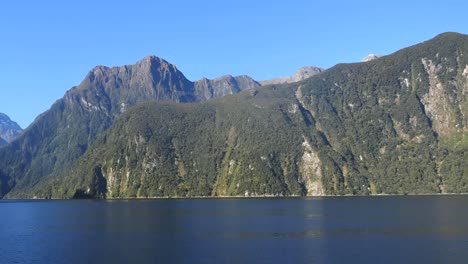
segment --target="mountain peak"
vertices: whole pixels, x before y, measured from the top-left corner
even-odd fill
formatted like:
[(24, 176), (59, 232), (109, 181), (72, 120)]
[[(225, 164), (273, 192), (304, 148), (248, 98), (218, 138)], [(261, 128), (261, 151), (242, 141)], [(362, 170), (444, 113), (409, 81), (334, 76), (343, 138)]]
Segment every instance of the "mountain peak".
[(461, 33), (455, 32), (443, 32), (445, 33), (441, 33), (435, 36), (434, 38), (444, 38), (459, 37), (463, 37), (467, 35)]
[(8, 143), (12, 141), (22, 132), (22, 128), (15, 122), (10, 119), (6, 114), (0, 113), (0, 145), (2, 145), (2, 143)]
[(97, 65), (88, 73), (93, 74), (114, 74), (123, 70), (128, 71), (129, 69), (138, 70), (144, 70), (148, 71), (155, 68), (161, 67), (165, 69), (169, 69), (173, 71), (178, 71), (176, 66), (172, 64), (161, 58), (154, 55), (150, 55), (141, 59), (132, 65), (113, 66), (111, 67), (103, 65)]
[(224, 75), (220, 77), (213, 79), (214, 80), (230, 80), (234, 78), (232, 75), (228, 74), (227, 74), (225, 75)]
[(138, 61), (137, 62), (136, 64), (149, 65), (154, 65), (169, 64), (171, 64), (167, 62), (167, 61), (161, 58), (154, 55), (149, 55), (145, 57)]
[(293, 82), (300, 81), (322, 72), (324, 71), (323, 69), (318, 67), (312, 66), (307, 66), (299, 68), (293, 76)]

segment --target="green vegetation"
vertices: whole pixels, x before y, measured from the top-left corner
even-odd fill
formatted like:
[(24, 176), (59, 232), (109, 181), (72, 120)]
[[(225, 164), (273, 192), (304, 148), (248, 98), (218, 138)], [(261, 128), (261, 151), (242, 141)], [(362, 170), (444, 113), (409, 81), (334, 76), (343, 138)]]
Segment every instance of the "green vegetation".
[[(302, 122), (301, 112), (289, 113), (288, 108), (295, 100), (291, 93), (283, 93), (278, 97), (278, 92), (265, 89), (254, 95), (250, 92), (207, 103), (196, 104), (158, 103), (146, 103), (131, 110), (121, 118), (105, 133), (97, 139), (90, 149), (67, 176), (55, 178), (46, 184), (38, 185), (36, 195), (44, 197), (70, 197), (83, 193), (94, 196), (104, 194), (108, 197), (200, 196), (225, 195), (243, 195), (247, 192), (262, 195), (301, 195), (303, 186), (298, 182), (297, 165), (302, 152), (303, 134), (307, 129), (306, 123)], [(97, 183), (100, 176), (106, 178), (107, 192), (102, 192)], [(283, 178), (283, 164), (289, 164), (290, 175), (288, 179)]]

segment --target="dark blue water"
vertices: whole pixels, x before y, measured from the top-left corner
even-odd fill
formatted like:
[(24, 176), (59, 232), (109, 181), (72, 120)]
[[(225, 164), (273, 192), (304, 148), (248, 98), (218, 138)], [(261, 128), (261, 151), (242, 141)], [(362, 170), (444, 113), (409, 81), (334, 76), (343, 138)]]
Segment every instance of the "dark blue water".
[(468, 196), (420, 196), (416, 197), (352, 197), (309, 199), (248, 199), (198, 200), (78, 201), (0, 201), (0, 263), (468, 263)]

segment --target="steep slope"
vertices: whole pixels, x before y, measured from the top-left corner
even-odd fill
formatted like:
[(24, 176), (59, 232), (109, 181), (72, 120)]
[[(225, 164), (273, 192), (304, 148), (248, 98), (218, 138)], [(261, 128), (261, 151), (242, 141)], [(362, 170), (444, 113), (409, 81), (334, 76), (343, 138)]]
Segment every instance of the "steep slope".
[(217, 196), (254, 194), (263, 195), (299, 195), (307, 193), (298, 173), (302, 155), (303, 144), (311, 140), (302, 133), (308, 130), (293, 94), (289, 90), (275, 91), (262, 89), (246, 92), (214, 101), (198, 104), (151, 103), (145, 104), (131, 110), (96, 141), (91, 148), (75, 167), (64, 177), (57, 178), (47, 184), (38, 186), (34, 195), (41, 197), (146, 197), (169, 196)]
[(98, 66), (90, 71), (80, 85), (71, 89), (46, 112), (39, 116), (18, 140), (0, 150), (0, 160), (1, 188), (0, 197), (10, 192), (21, 192), (30, 188), (46, 177), (54, 175), (60, 175), (76, 161), (87, 149), (97, 136), (108, 128), (114, 120), (128, 109), (142, 102), (155, 101), (195, 102), (222, 96), (228, 91), (235, 92), (249, 88), (249, 84), (256, 85), (255, 81), (249, 81), (249, 77), (240, 77), (234, 78), (235, 82), (219, 85), (213, 85), (210, 90), (211, 94), (207, 96), (198, 85), (186, 79), (184, 75), (173, 65), (164, 60), (154, 56), (148, 56), (135, 64), (121, 67), (112, 67)]
[(10, 142), (17, 138), (21, 133), (22, 132), (22, 128), (15, 122), (10, 119), (6, 114), (0, 113), (0, 145), (9, 143)]
[(30, 195), (45, 197), (145, 197), (168, 196), (281, 195), (365, 194), (394, 193), (398, 194), (419, 193), (468, 192), (468, 161), (465, 153), (468, 148), (466, 120), (468, 106), (466, 95), (468, 83), (468, 36), (454, 33), (446, 33), (426, 42), (367, 63), (341, 64), (302, 82), (256, 89), (202, 104), (191, 105), (150, 103), (129, 111), (108, 131), (99, 138), (86, 154), (66, 176), (40, 183)]
[(315, 75), (320, 73), (324, 71), (324, 69), (316, 67), (310, 66), (305, 66), (307, 67), (302, 67), (295, 73), (291, 76), (282, 77), (278, 78), (275, 78), (271, 80), (264, 80), (259, 82), (262, 86), (276, 84), (292, 83), (304, 80)]
[[(348, 169), (353, 168), (357, 174), (365, 177), (369, 183), (369, 188), (372, 193), (415, 193), (466, 192), (468, 188), (468, 160), (464, 153), (467, 149), (467, 103), (466, 92), (468, 83), (466, 71), (468, 58), (468, 36), (454, 33), (445, 33), (431, 40), (370, 62), (347, 65), (339, 65), (321, 75), (310, 79), (298, 88), (297, 94), (304, 107), (311, 112), (319, 128), (335, 151), (341, 154), (344, 161), (342, 172), (335, 181), (343, 184), (346, 193), (357, 186), (350, 185), (348, 180), (355, 176), (350, 174)], [(333, 186), (334, 193), (340, 191), (340, 187)]]

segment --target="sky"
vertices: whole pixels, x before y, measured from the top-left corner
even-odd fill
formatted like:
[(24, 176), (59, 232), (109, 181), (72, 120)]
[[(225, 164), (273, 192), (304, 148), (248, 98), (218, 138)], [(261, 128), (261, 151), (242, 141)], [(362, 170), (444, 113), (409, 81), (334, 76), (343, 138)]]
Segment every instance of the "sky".
[(148, 55), (156, 55), (176, 65), (188, 79), (194, 81), (203, 77), (214, 78), (227, 74), (237, 75), (246, 74), (258, 80), (290, 75), (303, 66), (315, 66), (329, 68), (338, 63), (358, 62), (368, 54), (390, 54), (402, 48), (422, 42), (448, 31), (468, 34), (467, 0), (424, 1), (395, 0), (391, 1), (283, 0), (256, 1), (252, 0), (220, 1), (207, 0), (187, 1), (145, 1), (141, 0), (123, 1), (92, 1), (88, 0), (72, 1), (37, 1), (7, 0), (0, 3), (0, 111), (7, 114), (25, 128), (41, 113), (47, 110), (72, 87), (79, 84), (90, 69), (97, 65), (116, 66), (132, 64)]

